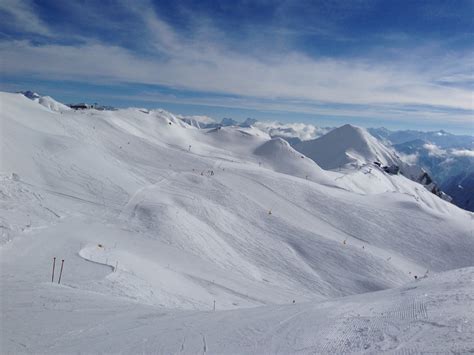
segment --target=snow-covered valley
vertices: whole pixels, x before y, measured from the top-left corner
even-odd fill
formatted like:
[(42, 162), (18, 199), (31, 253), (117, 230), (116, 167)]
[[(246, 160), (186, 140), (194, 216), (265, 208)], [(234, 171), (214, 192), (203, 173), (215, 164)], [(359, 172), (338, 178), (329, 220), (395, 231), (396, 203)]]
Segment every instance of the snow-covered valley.
[[(356, 169), (324, 170), (303, 149), (301, 154), (281, 138), (273, 138), (253, 126), (200, 129), (163, 110), (123, 109), (116, 111), (72, 110), (48, 97), (34, 101), (19, 94), (1, 93), (0, 209), (1, 301), (1, 353), (343, 353), (466, 353), (474, 351), (474, 257), (473, 214), (454, 206), (403, 175), (392, 175), (367, 161)], [(344, 161), (335, 146), (317, 147), (318, 151), (337, 166)], [(65, 260), (61, 284), (57, 285), (60, 260)], [(358, 144), (351, 135), (338, 138), (340, 142)], [(57, 257), (55, 280), (51, 282), (53, 257)], [(377, 140), (377, 152), (385, 148)]]

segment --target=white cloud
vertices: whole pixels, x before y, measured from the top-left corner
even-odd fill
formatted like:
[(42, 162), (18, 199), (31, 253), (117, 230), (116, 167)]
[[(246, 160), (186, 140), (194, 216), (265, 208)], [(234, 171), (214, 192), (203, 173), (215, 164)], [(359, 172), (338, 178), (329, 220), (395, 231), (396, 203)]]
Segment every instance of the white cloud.
[(451, 154), (457, 156), (474, 157), (474, 150), (463, 149), (457, 150), (456, 149), (451, 151)]
[(123, 48), (100, 44), (89, 44), (76, 47), (57, 45), (36, 46), (24, 41), (2, 42), (1, 47), (3, 54), (4, 70), (8, 73), (30, 73), (37, 76), (90, 81), (111, 80), (119, 82), (129, 82), (168, 85), (173, 87), (270, 99), (304, 100), (308, 102), (338, 104), (373, 105), (395, 105), (410, 104), (442, 106), (467, 110), (471, 108), (470, 92), (454, 88), (437, 87), (427, 83), (423, 84), (422, 79), (398, 69), (375, 64), (371, 65), (355, 61), (323, 60), (314, 60), (299, 54), (284, 55), (270, 63), (248, 57), (208, 51), (205, 57), (202, 53), (190, 52), (183, 56), (165, 60), (145, 58), (141, 58)]
[(398, 153), (402, 161), (403, 161), (406, 163), (413, 165), (417, 164), (418, 160), (418, 154), (406, 154)]
[(0, 10), (8, 14), (10, 16), (3, 18), (4, 22), (7, 18), (8, 23), (4, 23), (4, 25), (8, 25), (13, 27), (20, 31), (39, 34), (42, 35), (51, 36), (52, 34), (48, 27), (37, 15), (34, 10), (34, 5), (28, 0), (2, 0), (0, 3)]
[(440, 148), (436, 145), (431, 143), (427, 143), (422, 146), (427, 150), (428, 150), (428, 154), (432, 156), (442, 156), (446, 155), (447, 151)]
[(307, 140), (314, 139), (327, 133), (331, 129), (317, 127), (311, 124), (299, 123), (281, 123), (274, 121), (259, 121), (254, 124), (255, 128), (256, 127), (272, 136), (293, 137), (298, 138), (302, 140)]

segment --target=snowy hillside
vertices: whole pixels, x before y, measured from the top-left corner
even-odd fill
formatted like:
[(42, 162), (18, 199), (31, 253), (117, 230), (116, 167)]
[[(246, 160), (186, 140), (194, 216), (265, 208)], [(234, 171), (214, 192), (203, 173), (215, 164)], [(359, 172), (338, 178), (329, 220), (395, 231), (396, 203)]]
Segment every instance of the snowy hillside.
[(385, 165), (389, 165), (396, 164), (399, 160), (395, 153), (382, 144), (368, 132), (361, 128), (347, 124), (343, 126), (333, 130), (318, 139), (301, 142), (295, 146), (296, 149), (314, 160), (324, 169), (330, 170), (334, 169), (347, 167), (348, 165), (358, 167), (365, 164), (377, 161)]
[[(472, 348), (469, 337), (474, 318), (464, 310), (472, 305), (474, 239), (472, 235), (472, 213), (457, 208), (405, 177), (366, 167), (351, 173), (322, 170), (376, 159), (388, 165), (396, 156), (382, 144), (358, 145), (358, 141), (347, 140), (343, 158), (327, 144), (323, 162), (309, 155), (318, 148), (317, 140), (300, 153), (279, 137), (273, 139), (259, 128), (234, 126), (203, 129), (195, 122), (206, 122), (206, 118), (187, 121), (164, 110), (123, 109), (115, 111), (53, 109), (19, 94), (0, 93), (1, 110), (0, 211), (0, 260), (2, 300), (1, 353), (73, 353), (77, 352), (184, 353), (340, 352), (420, 351), (427, 347), (461, 352)], [(364, 131), (345, 125), (341, 133), (348, 131), (371, 142)], [(60, 259), (65, 261), (61, 284), (57, 285)], [(55, 282), (51, 282), (53, 257), (57, 258)]]
[(26, 97), (38, 103), (52, 111), (58, 112), (67, 111), (71, 109), (67, 106), (55, 100), (49, 96), (41, 96), (38, 94), (34, 92), (28, 91), (24, 91), (26, 92), (19, 92), (22, 94)]
[(38, 102), (43, 106), (51, 110), (52, 111), (59, 112), (66, 111), (70, 110), (70, 108), (64, 104), (60, 103), (48, 96), (43, 96), (38, 99)]
[(218, 125), (217, 124), (213, 119), (207, 116), (178, 116), (179, 118), (191, 126), (195, 127), (196, 128), (214, 128)]
[[(360, 169), (364, 168), (364, 174), (376, 172), (381, 170), (393, 175), (400, 173), (409, 179), (422, 184), (431, 192), (449, 202), (452, 198), (439, 189), (438, 185), (425, 170), (418, 166), (411, 164), (397, 154), (395, 150), (385, 145), (373, 136), (365, 129), (347, 124), (329, 132), (325, 135), (314, 140), (305, 141), (295, 144), (295, 148), (312, 159), (325, 169), (341, 171), (345, 172), (344, 180), (354, 180), (354, 176), (348, 176), (354, 173), (359, 174)], [(372, 180), (369, 185), (366, 178), (359, 186), (363, 192), (385, 190), (387, 185), (383, 175), (381, 179)]]

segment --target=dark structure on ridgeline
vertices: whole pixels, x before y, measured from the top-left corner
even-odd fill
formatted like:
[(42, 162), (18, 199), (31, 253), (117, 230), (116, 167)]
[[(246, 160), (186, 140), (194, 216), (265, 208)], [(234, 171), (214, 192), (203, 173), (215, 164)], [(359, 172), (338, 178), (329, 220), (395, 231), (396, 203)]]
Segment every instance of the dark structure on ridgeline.
[(94, 109), (102, 111), (113, 111), (117, 110), (117, 109), (111, 106), (104, 106), (97, 104), (99, 103), (89, 104), (83, 103), (80, 103), (76, 104), (67, 104), (68, 107), (75, 110), (79, 110)]
[(80, 103), (76, 104), (68, 104), (69, 107), (75, 110), (79, 110), (88, 109), (92, 108), (94, 106), (87, 104), (83, 103)]

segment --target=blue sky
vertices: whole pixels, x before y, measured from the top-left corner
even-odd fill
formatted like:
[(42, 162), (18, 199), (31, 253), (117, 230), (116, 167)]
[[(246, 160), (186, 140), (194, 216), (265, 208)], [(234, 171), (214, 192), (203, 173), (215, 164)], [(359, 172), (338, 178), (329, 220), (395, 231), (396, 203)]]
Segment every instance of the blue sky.
[(460, 133), (473, 133), (473, 59), (474, 1), (375, 1), (371, 0), (351, 1), (237, 1), (126, 1), (57, 1), (1, 0), (0, 5), (1, 89), (8, 91), (31, 89), (65, 102), (96, 102), (118, 106), (162, 107), (176, 113), (206, 115), (216, 118), (231, 117), (238, 119), (252, 118), (290, 122), (300, 121), (323, 126), (331, 126), (348, 123), (369, 127), (408, 128), (428, 130), (443, 129)]

